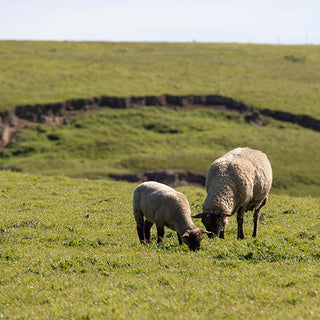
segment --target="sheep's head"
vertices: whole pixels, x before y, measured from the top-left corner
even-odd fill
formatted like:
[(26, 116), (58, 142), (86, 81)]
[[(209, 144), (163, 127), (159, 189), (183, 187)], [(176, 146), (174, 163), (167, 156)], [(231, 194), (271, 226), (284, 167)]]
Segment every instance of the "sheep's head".
[(203, 212), (199, 214), (198, 213), (195, 217), (194, 215), (193, 218), (201, 218), (202, 222), (205, 226), (207, 230), (211, 232), (208, 236), (211, 238), (215, 235), (219, 237), (228, 223), (228, 218), (230, 215), (220, 212), (214, 213), (216, 212)]
[(182, 241), (186, 244), (187, 244), (190, 250), (193, 251), (197, 250), (200, 248), (200, 244), (204, 233), (209, 235), (212, 234), (212, 233), (205, 230), (198, 228), (194, 228), (196, 229), (187, 230), (181, 237)]

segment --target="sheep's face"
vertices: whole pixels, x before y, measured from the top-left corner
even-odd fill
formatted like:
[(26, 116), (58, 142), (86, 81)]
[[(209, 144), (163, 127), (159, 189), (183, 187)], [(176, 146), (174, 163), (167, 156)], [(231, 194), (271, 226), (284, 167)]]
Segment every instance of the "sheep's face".
[[(221, 232), (223, 231), (226, 226), (228, 222), (228, 218), (224, 215), (209, 213), (203, 213), (202, 218), (202, 222), (205, 226), (207, 231), (210, 231), (219, 237)], [(214, 234), (208, 234), (209, 237), (212, 238)]]
[(194, 229), (192, 230), (188, 230), (181, 238), (184, 243), (188, 245), (189, 249), (192, 251), (198, 250), (200, 248), (200, 244), (202, 239), (203, 231), (200, 229)]

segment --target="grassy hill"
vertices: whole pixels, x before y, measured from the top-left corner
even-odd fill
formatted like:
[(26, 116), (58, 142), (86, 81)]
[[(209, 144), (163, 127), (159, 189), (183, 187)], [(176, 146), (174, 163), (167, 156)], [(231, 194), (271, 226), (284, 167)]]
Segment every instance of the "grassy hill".
[[(129, 109), (108, 109), (82, 114), (60, 126), (35, 125), (18, 131), (14, 141), (0, 152), (0, 272), (0, 319), (180, 319), (249, 319), (253, 317), (261, 319), (318, 319), (320, 315), (319, 298), (320, 274), (320, 204), (319, 133), (296, 125), (272, 120), (266, 126), (256, 127), (249, 125), (242, 114), (205, 109), (185, 110), (172, 110), (161, 107), (145, 107)], [(104, 95), (131, 96), (170, 94), (220, 94), (259, 107), (308, 114), (319, 119), (320, 71), (319, 46), (280, 46), (216, 44), (22, 42), (0, 41), (0, 112), (19, 105), (53, 102)], [(268, 205), (262, 208), (258, 239), (251, 239), (253, 224), (251, 213), (246, 214), (245, 225), (246, 241), (236, 240), (236, 217), (230, 217), (224, 240), (204, 238), (199, 252), (190, 252), (186, 246), (179, 246), (175, 233), (167, 229), (163, 244), (157, 247), (154, 227), (152, 245), (144, 246), (139, 244), (132, 212), (132, 196), (137, 183), (114, 182), (109, 179), (110, 173), (121, 174), (135, 173), (151, 168), (183, 168), (190, 171), (205, 173), (213, 160), (237, 146), (247, 146), (265, 151), (270, 159), (274, 170), (274, 182)], [(189, 199), (192, 214), (199, 212), (206, 195), (204, 189), (189, 186), (177, 188)], [(203, 227), (200, 221), (194, 221), (199, 227)]]
[[(320, 119), (320, 109), (318, 103), (320, 96), (320, 63), (319, 46), (288, 46), (233, 44), (173, 43), (113, 43), (0, 41), (0, 111), (18, 105), (53, 102), (74, 98), (83, 98), (103, 95), (128, 96), (156, 95), (164, 93), (177, 94), (220, 94), (262, 108), (272, 108), (299, 114), (305, 113)], [(71, 177), (108, 178), (110, 174), (137, 173), (146, 169), (167, 168), (181, 168), (205, 174), (212, 161), (234, 147), (245, 146), (263, 150), (270, 157), (274, 170), (273, 192), (297, 195), (309, 195), (318, 196), (320, 192), (319, 147), (319, 133), (290, 124), (271, 121), (266, 127), (252, 127), (246, 124), (242, 115), (207, 110), (185, 110), (175, 111), (162, 108), (144, 108), (128, 110), (106, 110), (96, 113), (83, 115), (58, 128), (40, 125), (17, 132), (16, 141), (0, 152), (0, 168), (20, 171), (53, 175), (66, 175)]]
[[(136, 184), (100, 180), (72, 179), (61, 177), (48, 177), (7, 172), (0, 172), (1, 185), (0, 190), (1, 207), (0, 218), (0, 317), (6, 319), (104, 319), (173, 319), (197, 318), (206, 319), (250, 319), (253, 313), (258, 319), (317, 319), (320, 313), (319, 300), (320, 274), (319, 270), (320, 240), (319, 200), (310, 197), (298, 198), (272, 194), (268, 204), (262, 211), (258, 239), (251, 239), (253, 225), (251, 213), (246, 216), (245, 231), (248, 237), (244, 242), (236, 239), (236, 218), (232, 217), (226, 230), (226, 240), (204, 238), (199, 252), (190, 252), (186, 246), (179, 246), (175, 233), (167, 229), (163, 244), (157, 248), (154, 227), (152, 244), (146, 247), (139, 244), (132, 212), (132, 195)], [(193, 214), (199, 211), (205, 196), (205, 190), (191, 187), (178, 188), (188, 197)], [(203, 228), (200, 221), (195, 222)]]
[(273, 192), (297, 195), (310, 195), (317, 196), (320, 192), (320, 172), (318, 164), (320, 157), (320, 134), (291, 124), (272, 121), (266, 126), (254, 127), (246, 123), (242, 115), (205, 109), (173, 111), (163, 108), (147, 107), (139, 109), (116, 110), (108, 109), (92, 113), (84, 113), (67, 124), (59, 127), (40, 125), (19, 132), (16, 141), (0, 152), (0, 168), (46, 175), (66, 175), (71, 177), (108, 178), (111, 173), (116, 174), (138, 173), (147, 169), (170, 168), (182, 168), (195, 173), (206, 173), (213, 160), (235, 147), (247, 146), (264, 151), (270, 159), (274, 172)]
[(170, 94), (184, 95), (193, 94), (217, 94), (229, 97), (260, 108), (278, 109), (298, 114), (307, 114), (320, 118), (320, 111), (318, 103), (320, 95), (320, 46), (289, 46), (242, 44), (188, 43), (134, 43), (54, 42), (0, 41), (0, 112), (16, 105), (56, 102), (74, 98), (89, 98), (102, 95), (131, 96)]

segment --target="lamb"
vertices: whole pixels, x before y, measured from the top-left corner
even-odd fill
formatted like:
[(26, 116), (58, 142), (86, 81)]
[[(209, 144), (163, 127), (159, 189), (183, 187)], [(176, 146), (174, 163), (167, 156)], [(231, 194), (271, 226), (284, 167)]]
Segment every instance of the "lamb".
[[(188, 201), (182, 193), (176, 191), (167, 185), (152, 181), (148, 181), (141, 184), (135, 189), (133, 197), (133, 212), (137, 227), (138, 236), (141, 243), (151, 243), (151, 227), (155, 222), (157, 229), (157, 241), (159, 245), (161, 243), (164, 235), (164, 226), (165, 226), (177, 232), (178, 239), (180, 246), (183, 242), (188, 245), (189, 249), (193, 251), (199, 249), (203, 234), (212, 234), (195, 226), (191, 218), (191, 213)], [(144, 216), (146, 219), (144, 222)]]
[(247, 148), (236, 148), (213, 162), (207, 174), (206, 185), (207, 196), (203, 204), (202, 212), (192, 218), (201, 218), (207, 230), (211, 231), (217, 236), (224, 239), (224, 230), (228, 222), (228, 218), (237, 212), (238, 239), (245, 239), (245, 235), (243, 226), (244, 212), (254, 210), (254, 227), (252, 236), (257, 238), (258, 230), (259, 214), (260, 210), (267, 202), (269, 193), (272, 183), (272, 170), (271, 165), (266, 155), (260, 151)]

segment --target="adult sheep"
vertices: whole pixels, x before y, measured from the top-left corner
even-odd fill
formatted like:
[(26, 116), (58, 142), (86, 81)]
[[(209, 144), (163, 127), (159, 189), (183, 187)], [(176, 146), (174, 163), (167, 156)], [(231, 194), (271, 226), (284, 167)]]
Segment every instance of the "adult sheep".
[(257, 238), (259, 215), (260, 209), (267, 203), (268, 195), (272, 182), (272, 170), (271, 165), (266, 155), (260, 151), (247, 148), (236, 148), (214, 161), (209, 169), (206, 180), (206, 187), (207, 195), (202, 208), (203, 212), (193, 217), (201, 219), (207, 230), (211, 231), (217, 236), (224, 239), (224, 230), (228, 222), (228, 218), (237, 212), (238, 235), (237, 239), (245, 239), (244, 228), (243, 229), (244, 212), (254, 210), (254, 227), (252, 236)]
[(191, 218), (191, 213), (188, 201), (184, 195), (168, 186), (157, 182), (149, 181), (141, 184), (135, 189), (133, 197), (133, 212), (137, 227), (138, 236), (142, 244), (143, 242), (151, 243), (151, 226), (155, 223), (157, 228), (158, 244), (161, 243), (164, 235), (164, 228), (165, 226), (177, 232), (179, 244), (186, 243), (191, 251), (199, 249), (203, 233), (212, 234), (195, 226)]

